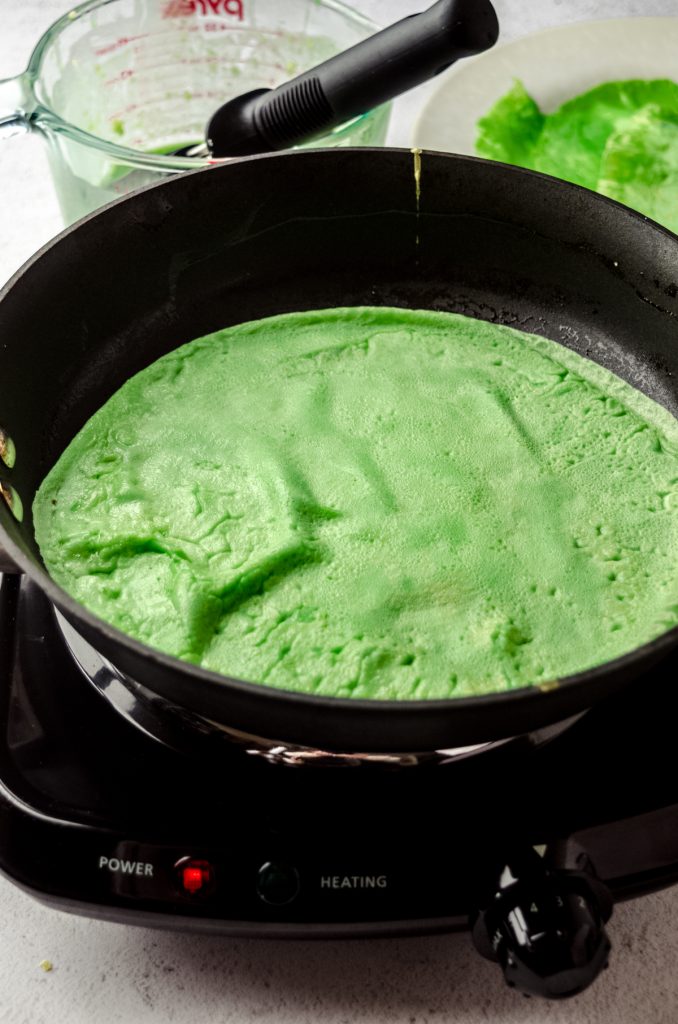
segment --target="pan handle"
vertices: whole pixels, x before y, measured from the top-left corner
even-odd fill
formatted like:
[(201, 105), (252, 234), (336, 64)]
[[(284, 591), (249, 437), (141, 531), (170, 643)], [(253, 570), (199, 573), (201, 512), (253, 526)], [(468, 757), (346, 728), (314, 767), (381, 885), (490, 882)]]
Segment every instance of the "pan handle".
[(21, 574), (22, 570), (12, 560), (4, 548), (0, 544), (0, 573), (15, 574)]

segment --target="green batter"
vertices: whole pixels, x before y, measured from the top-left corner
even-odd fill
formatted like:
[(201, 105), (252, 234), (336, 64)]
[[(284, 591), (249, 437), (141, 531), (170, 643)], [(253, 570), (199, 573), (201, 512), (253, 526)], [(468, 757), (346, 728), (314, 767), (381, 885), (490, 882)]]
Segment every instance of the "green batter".
[(587, 187), (629, 205), (678, 233), (678, 85), (670, 80), (630, 80), (606, 83), (570, 100), (552, 114), (544, 115), (519, 81), (479, 122), (476, 148), (479, 155), (543, 172)]
[(497, 325), (450, 314), (383, 308), (352, 308), (286, 315), (230, 328), (171, 352), (130, 380), (85, 425), (44, 481), (33, 504), (37, 538), (48, 570), (65, 589), (100, 617), (154, 647), (221, 673), (295, 691), (360, 698), (446, 698), (541, 684), (616, 657), (678, 624), (678, 420), (615, 376), (553, 342)]

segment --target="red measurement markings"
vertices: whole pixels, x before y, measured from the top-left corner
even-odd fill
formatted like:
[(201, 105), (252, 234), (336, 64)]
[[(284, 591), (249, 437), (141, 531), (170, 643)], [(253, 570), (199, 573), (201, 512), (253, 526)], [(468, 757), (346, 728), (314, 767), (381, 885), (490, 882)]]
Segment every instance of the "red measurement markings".
[(111, 122), (117, 120), (121, 120), (140, 109), (142, 109), (140, 104), (136, 103), (133, 103), (128, 105), (120, 110), (113, 113), (108, 116), (108, 121)]
[(129, 43), (148, 37), (148, 33), (144, 33), (144, 34), (127, 37), (121, 37), (115, 41), (115, 42), (94, 51), (96, 56), (103, 56), (111, 53), (125, 46), (129, 45)]
[(118, 82), (120, 82), (133, 77), (135, 73), (133, 69), (127, 68), (121, 71), (118, 75), (104, 82), (105, 87), (108, 87)]
[(193, 0), (169, 0), (162, 11), (163, 18), (167, 18), (189, 16), (194, 13), (194, 5)]
[(164, 18), (187, 16), (194, 14), (227, 16), (236, 18), (240, 21), (244, 20), (245, 15), (244, 6), (244, 0), (169, 0), (162, 12)]

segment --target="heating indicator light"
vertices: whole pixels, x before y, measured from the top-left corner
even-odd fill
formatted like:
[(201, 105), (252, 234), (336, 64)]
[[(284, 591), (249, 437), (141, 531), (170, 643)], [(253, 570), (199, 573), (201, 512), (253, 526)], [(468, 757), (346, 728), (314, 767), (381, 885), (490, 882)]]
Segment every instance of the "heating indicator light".
[(199, 860), (187, 857), (179, 861), (175, 866), (179, 886), (182, 892), (191, 896), (204, 895), (212, 891), (214, 882), (214, 870), (211, 864), (205, 860)]

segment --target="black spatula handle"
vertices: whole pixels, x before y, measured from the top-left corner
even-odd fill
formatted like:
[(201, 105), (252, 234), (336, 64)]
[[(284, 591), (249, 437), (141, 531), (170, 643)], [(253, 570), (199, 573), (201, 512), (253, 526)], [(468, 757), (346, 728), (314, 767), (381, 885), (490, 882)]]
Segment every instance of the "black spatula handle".
[(207, 144), (214, 156), (235, 156), (284, 149), (325, 132), (383, 103), (438, 74), (457, 60), (489, 49), (497, 40), (499, 29), (497, 17), (490, 0), (440, 0), (427, 11), (408, 17), (273, 90), (255, 90), (227, 103), (216, 112), (207, 129)]

